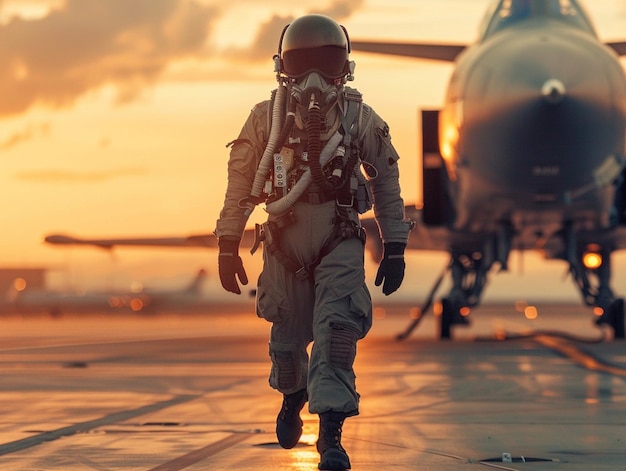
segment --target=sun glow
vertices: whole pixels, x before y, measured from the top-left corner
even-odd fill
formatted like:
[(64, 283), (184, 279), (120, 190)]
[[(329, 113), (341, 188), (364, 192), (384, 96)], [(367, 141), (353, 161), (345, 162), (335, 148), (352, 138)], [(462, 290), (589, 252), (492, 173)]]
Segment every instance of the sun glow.
[(1, 5), (0, 10), (0, 24), (5, 24), (16, 18), (19, 18), (23, 20), (37, 20), (45, 17), (54, 9), (60, 8), (65, 4), (65, 0), (50, 0), (40, 1), (34, 0), (17, 2), (9, 0), (5, 0)]

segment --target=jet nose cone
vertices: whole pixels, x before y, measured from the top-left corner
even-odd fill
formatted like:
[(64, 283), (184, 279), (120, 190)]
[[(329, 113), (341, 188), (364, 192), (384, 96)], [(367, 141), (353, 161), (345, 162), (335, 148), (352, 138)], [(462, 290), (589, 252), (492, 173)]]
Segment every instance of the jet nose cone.
[(562, 102), (566, 95), (566, 90), (564, 84), (560, 80), (556, 79), (549, 79), (542, 85), (541, 93), (545, 101), (550, 104), (554, 105), (558, 104)]

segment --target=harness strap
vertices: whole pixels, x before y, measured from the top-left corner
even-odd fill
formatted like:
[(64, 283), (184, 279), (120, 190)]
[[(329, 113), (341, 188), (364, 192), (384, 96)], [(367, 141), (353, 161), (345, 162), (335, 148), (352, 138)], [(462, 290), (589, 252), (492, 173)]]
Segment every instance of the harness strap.
[[(357, 137), (361, 111), (362, 96), (357, 90), (346, 87), (344, 91), (347, 108), (340, 125), (343, 136), (342, 144), (349, 153), (344, 170), (344, 180), (336, 193), (337, 209), (337, 215), (332, 234), (321, 248), (317, 256), (311, 263), (303, 265), (286, 254), (280, 247), (280, 228), (275, 223), (267, 222), (267, 228), (270, 232), (269, 237), (264, 237), (269, 253), (288, 270), (294, 273), (297, 280), (313, 279), (313, 273), (324, 257), (330, 253), (344, 240), (356, 237), (365, 245), (366, 239), (365, 229), (350, 219), (347, 211), (354, 205), (354, 198), (351, 193), (350, 182), (355, 167), (359, 159), (359, 150), (355, 143)], [(307, 202), (318, 205), (317, 201), (312, 201), (307, 195)]]
[(359, 131), (358, 127), (359, 117), (361, 112), (362, 96), (359, 92), (350, 88), (346, 88), (345, 93), (347, 108), (341, 124), (341, 131), (343, 135), (343, 145), (348, 153), (347, 160), (344, 169), (344, 179), (337, 191), (337, 202), (338, 208), (348, 208), (354, 206), (354, 196), (351, 191), (350, 182), (354, 169), (357, 164), (360, 155), (358, 147), (353, 141), (353, 138), (355, 142)]
[(347, 104), (347, 108), (341, 123), (342, 133), (344, 137), (343, 143), (347, 150), (351, 144), (352, 137), (356, 137), (358, 133), (358, 118), (361, 112), (362, 96), (358, 91), (346, 87), (344, 90), (344, 95)]
[(356, 237), (365, 245), (366, 239), (366, 234), (365, 229), (353, 223), (338, 218), (334, 226), (333, 232), (326, 242), (321, 248), (317, 256), (312, 262), (303, 265), (287, 255), (280, 247), (276, 228), (273, 224), (268, 226), (271, 233), (270, 240), (265, 239), (269, 253), (288, 270), (292, 272), (298, 280), (302, 281), (308, 279), (312, 280), (315, 269), (321, 262), (324, 257), (329, 254), (344, 240)]

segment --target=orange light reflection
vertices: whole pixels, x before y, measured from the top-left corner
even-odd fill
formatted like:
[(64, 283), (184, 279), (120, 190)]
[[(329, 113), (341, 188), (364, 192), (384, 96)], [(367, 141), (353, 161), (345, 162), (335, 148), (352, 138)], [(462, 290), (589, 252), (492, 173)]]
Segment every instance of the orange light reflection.
[(433, 312), (435, 316), (441, 316), (443, 311), (443, 306), (441, 302), (439, 301), (433, 304)]
[(527, 306), (524, 310), (524, 314), (526, 318), (530, 320), (534, 320), (538, 318), (538, 309), (534, 306)]
[(375, 307), (373, 313), (374, 319), (385, 319), (386, 316), (386, 312), (385, 308), (381, 307), (377, 307), (376, 309)]
[(414, 320), (415, 320), (421, 317), (422, 316), (422, 312), (420, 308), (418, 307), (413, 307), (415, 308), (411, 308), (409, 312), (409, 317)]
[(14, 280), (13, 285), (15, 290), (19, 292), (21, 292), (25, 290), (27, 286), (27, 281), (23, 278), (19, 277)]
[(593, 252), (587, 252), (583, 254), (583, 263), (586, 268), (591, 270), (599, 268), (603, 262), (602, 256), (600, 254)]

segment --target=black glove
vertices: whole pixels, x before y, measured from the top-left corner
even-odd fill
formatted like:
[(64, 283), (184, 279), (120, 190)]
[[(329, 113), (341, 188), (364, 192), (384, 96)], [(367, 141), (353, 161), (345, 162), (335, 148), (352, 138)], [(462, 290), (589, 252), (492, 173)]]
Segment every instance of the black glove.
[(397, 242), (384, 243), (384, 255), (378, 269), (375, 281), (375, 286), (380, 286), (384, 279), (383, 289), (382, 290), (385, 295), (389, 295), (397, 290), (403, 281), (405, 269), (404, 252), (406, 244)]
[(237, 276), (243, 285), (248, 285), (248, 279), (243, 265), (242, 260), (238, 254), (240, 240), (236, 238), (230, 238), (226, 236), (219, 238), (218, 243), (219, 250), (218, 263), (218, 270), (221, 283), (224, 289), (232, 293), (241, 294), (240, 288), (236, 278)]

